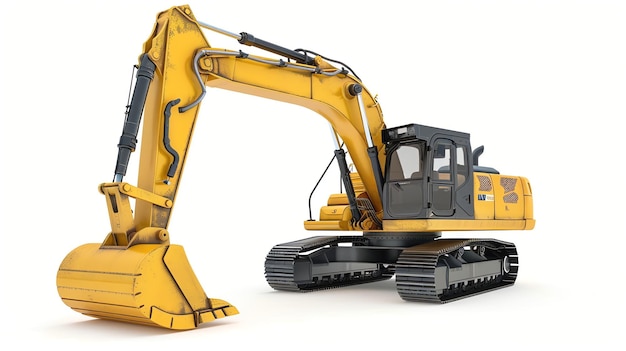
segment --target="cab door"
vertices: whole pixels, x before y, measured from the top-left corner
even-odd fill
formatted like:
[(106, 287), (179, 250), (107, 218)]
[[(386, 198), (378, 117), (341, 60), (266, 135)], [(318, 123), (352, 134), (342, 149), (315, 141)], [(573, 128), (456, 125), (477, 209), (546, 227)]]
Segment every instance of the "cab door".
[(425, 186), (427, 173), (424, 166), (424, 161), (426, 153), (425, 141), (400, 142), (388, 151), (389, 154), (386, 169), (385, 183), (383, 188), (384, 216), (387, 219), (407, 219), (426, 218), (427, 213), (426, 200), (426, 188)]
[(469, 164), (470, 147), (468, 140), (440, 137), (435, 139), (429, 152), (428, 187), (428, 196), (429, 218), (438, 217), (472, 218), (473, 214), (472, 198), (473, 184)]
[(449, 217), (454, 215), (454, 208), (456, 171), (453, 150), (455, 150), (455, 146), (452, 140), (444, 138), (437, 138), (434, 142), (429, 155), (430, 166), (429, 171), (428, 193), (430, 214), (429, 217)]

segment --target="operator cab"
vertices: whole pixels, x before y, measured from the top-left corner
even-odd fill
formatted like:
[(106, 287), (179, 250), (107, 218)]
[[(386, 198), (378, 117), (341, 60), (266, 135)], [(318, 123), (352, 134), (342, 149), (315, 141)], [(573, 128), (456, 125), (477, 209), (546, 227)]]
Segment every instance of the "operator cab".
[(474, 218), (474, 212), (472, 203), (473, 181), (473, 172), (471, 164), (470, 134), (416, 124), (411, 124), (398, 127), (385, 129), (382, 135), (386, 153), (385, 182), (383, 188), (383, 197), (384, 219)]

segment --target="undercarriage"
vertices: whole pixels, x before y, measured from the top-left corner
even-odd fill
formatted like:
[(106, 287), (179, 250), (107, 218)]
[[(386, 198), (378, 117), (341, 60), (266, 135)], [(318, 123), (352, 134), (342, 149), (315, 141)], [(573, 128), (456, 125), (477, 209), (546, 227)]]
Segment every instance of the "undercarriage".
[(266, 280), (271, 287), (277, 290), (306, 292), (366, 283), (389, 279), (395, 275), (397, 291), (402, 299), (410, 301), (428, 301), (444, 303), (512, 285), (517, 277), (518, 257), (514, 244), (494, 239), (440, 239), (440, 233), (416, 233), (394, 234), (366, 233), (362, 236), (316, 236), (274, 246), (266, 256), (265, 267)]

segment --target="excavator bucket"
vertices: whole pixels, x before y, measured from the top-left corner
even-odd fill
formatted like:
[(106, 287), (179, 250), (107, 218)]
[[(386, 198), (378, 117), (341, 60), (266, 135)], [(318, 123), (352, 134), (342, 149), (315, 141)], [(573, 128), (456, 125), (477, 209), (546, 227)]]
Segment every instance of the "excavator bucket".
[(125, 249), (111, 248), (98, 244), (87, 244), (77, 248), (68, 254), (62, 262), (57, 275), (57, 288), (62, 301), (73, 310), (92, 317), (181, 330), (193, 329), (200, 324), (224, 317), (238, 314), (237, 308), (222, 300), (207, 298), (189, 263), (183, 248), (177, 245), (147, 244), (138, 244)]

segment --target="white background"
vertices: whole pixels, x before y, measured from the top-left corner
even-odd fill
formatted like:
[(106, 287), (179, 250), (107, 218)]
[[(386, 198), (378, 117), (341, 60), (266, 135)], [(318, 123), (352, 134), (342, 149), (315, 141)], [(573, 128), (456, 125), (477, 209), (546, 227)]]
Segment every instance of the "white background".
[[(312, 236), (301, 225), (308, 217), (307, 200), (313, 185), (332, 156), (333, 147), (325, 120), (302, 108), (211, 88), (203, 104), (169, 230), (174, 243), (182, 245), (208, 296), (223, 299), (237, 306), (241, 313), (183, 333), (88, 318), (65, 307), (56, 291), (56, 270), (67, 253), (83, 243), (102, 242), (109, 228), (105, 202), (96, 186), (112, 179), (132, 69), (159, 11), (180, 4), (163, 1), (38, 1), (8, 2), (0, 12), (2, 212), (1, 295), (3, 322), (0, 334), (4, 344), (85, 350), (198, 348), (329, 349), (516, 349), (550, 346), (622, 346), (625, 340), (623, 150), (626, 84), (626, 6), (621, 1), (320, 1), (308, 2), (260, 1), (188, 1), (197, 19), (234, 32), (248, 31), (259, 38), (290, 48), (306, 48), (341, 61), (353, 68), (370, 91), (378, 95), (389, 127), (413, 122), (470, 132), (473, 146), (486, 145), (481, 164), (497, 168), (501, 173), (528, 176), (534, 189), (536, 226), (534, 231), (473, 233), (517, 243), (521, 263), (520, 274), (514, 287), (443, 305), (402, 302), (393, 281), (308, 294), (274, 292), (263, 277), (264, 256), (274, 244)], [(206, 33), (211, 45), (254, 52), (231, 39)], [(314, 199), (313, 217), (329, 192), (339, 190), (334, 177)], [(136, 152), (131, 167), (139, 162)]]

